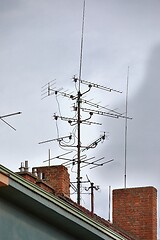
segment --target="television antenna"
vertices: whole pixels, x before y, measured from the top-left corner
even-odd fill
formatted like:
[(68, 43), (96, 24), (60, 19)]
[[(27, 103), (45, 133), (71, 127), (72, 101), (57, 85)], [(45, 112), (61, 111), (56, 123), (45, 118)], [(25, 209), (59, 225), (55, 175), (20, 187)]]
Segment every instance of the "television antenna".
[[(98, 144), (106, 139), (106, 135), (105, 132), (96, 139), (87, 145), (83, 145), (81, 141), (81, 125), (85, 124), (86, 125), (102, 125), (98, 122), (91, 121), (91, 119), (94, 115), (98, 115), (110, 117), (118, 119), (119, 118), (123, 118), (132, 119), (127, 116), (118, 112), (116, 110), (101, 106), (100, 104), (85, 99), (85, 95), (89, 92), (94, 88), (101, 90), (105, 92), (115, 92), (119, 94), (123, 92), (102, 85), (87, 81), (82, 79), (83, 46), (84, 30), (85, 14), (85, 0), (84, 0), (83, 7), (82, 29), (81, 36), (80, 52), (79, 73), (79, 77), (73, 76), (73, 81), (75, 84), (76, 93), (68, 93), (68, 91), (64, 91), (63, 88), (57, 89), (55, 85), (56, 85), (56, 80), (53, 80), (42, 87), (42, 99), (55, 94), (58, 106), (59, 114), (54, 113), (53, 117), (56, 122), (57, 132), (58, 137), (40, 142), (40, 144), (55, 141), (59, 143), (60, 148), (67, 151), (63, 154), (58, 155), (52, 158), (43, 161), (45, 162), (49, 161), (49, 165), (51, 160), (58, 159), (63, 161), (63, 165), (67, 167), (71, 165), (73, 166), (77, 166), (77, 170), (76, 172), (77, 176), (76, 181), (77, 185), (76, 189), (77, 193), (77, 203), (80, 204), (81, 196), (81, 183), (82, 185), (81, 168), (89, 166), (91, 169), (102, 166), (113, 161), (113, 159), (104, 161), (104, 157), (99, 158), (95, 160), (95, 156), (88, 158), (86, 152), (87, 150), (96, 148)], [(72, 101), (74, 101), (73, 110), (75, 113), (74, 117), (67, 117), (61, 115), (60, 106), (58, 100), (59, 96), (70, 99)], [(58, 124), (57, 123), (59, 120), (66, 121), (73, 129), (71, 134), (66, 136), (60, 137), (59, 134)], [(82, 118), (82, 113), (88, 114), (86, 118)], [(82, 105), (88, 105), (89, 107), (82, 107)], [(82, 90), (82, 84), (86, 90)]]
[(21, 114), (21, 112), (14, 112), (16, 113), (12, 113), (0, 116), (0, 120), (2, 121), (11, 128), (16, 131), (16, 128), (15, 128), (5, 120), (3, 119), (6, 118), (11, 117), (12, 116)]

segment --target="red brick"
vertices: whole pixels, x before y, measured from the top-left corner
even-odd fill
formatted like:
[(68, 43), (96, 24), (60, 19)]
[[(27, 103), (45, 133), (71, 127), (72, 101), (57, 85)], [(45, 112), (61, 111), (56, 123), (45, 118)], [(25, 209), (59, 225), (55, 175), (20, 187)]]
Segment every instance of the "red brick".
[(51, 186), (55, 190), (55, 194), (59, 195), (63, 195), (69, 197), (70, 197), (70, 179), (69, 174), (67, 168), (62, 165), (57, 165), (59, 166), (52, 166), (36, 167), (32, 168), (32, 172), (37, 172), (38, 176), (41, 174), (44, 176), (43, 181), (44, 181)]
[(140, 188), (133, 188), (113, 190), (113, 224), (136, 237), (139, 239), (144, 240), (157, 240), (157, 191), (155, 188), (151, 187), (142, 187)]
[(25, 171), (23, 172), (22, 172), (17, 173), (25, 179), (29, 181), (29, 182), (36, 183), (37, 178), (33, 175), (30, 173)]

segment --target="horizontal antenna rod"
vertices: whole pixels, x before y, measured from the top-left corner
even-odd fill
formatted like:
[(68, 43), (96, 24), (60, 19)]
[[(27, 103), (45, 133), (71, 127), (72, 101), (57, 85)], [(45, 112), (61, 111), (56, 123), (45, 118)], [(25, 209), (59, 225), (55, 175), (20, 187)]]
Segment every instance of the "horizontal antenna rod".
[(82, 111), (96, 114), (110, 117), (115, 118), (123, 118), (132, 119), (132, 118), (124, 116), (123, 115), (119, 113), (120, 114), (109, 113), (111, 112), (106, 112), (95, 110), (91, 109), (93, 110), (85, 108), (81, 108)]
[(106, 109), (107, 110), (114, 113), (119, 114), (119, 112), (118, 112), (113, 109), (108, 108), (104, 106), (102, 106), (96, 103), (94, 103), (90, 101), (83, 99), (81, 99), (82, 102), (93, 107), (98, 108)]
[(17, 113), (13, 113), (5, 115), (0, 116), (0, 119), (12, 116), (17, 115), (23, 113), (21, 112), (15, 112)]
[(73, 135), (68, 135), (68, 136), (57, 138), (43, 141), (42, 141), (37, 144), (41, 144), (48, 143), (54, 141), (60, 141), (66, 138), (71, 138), (72, 136)]
[(21, 112), (16, 112), (14, 113), (13, 113), (5, 115), (0, 116), (0, 120), (4, 122), (6, 124), (11, 128), (16, 131), (16, 129), (10, 124), (6, 121), (3, 119), (5, 118), (16, 115), (23, 113)]
[(115, 160), (113, 159), (110, 160), (100, 164), (97, 166), (94, 166), (89, 169), (91, 169), (95, 168), (99, 166), (103, 166), (104, 165), (113, 161)]
[(80, 80), (74, 76), (73, 78), (74, 82), (80, 81), (80, 83), (87, 85), (90, 87), (93, 87), (98, 88), (102, 90), (109, 91), (109, 92), (113, 91), (118, 93), (122, 93), (123, 92), (110, 88), (97, 84), (95, 84), (95, 83), (84, 80), (81, 80), (80, 78)]
[(72, 153), (72, 151), (70, 151), (70, 152), (59, 155), (55, 157), (51, 158), (48, 160), (48, 159), (43, 161), (43, 162), (47, 162), (54, 159), (58, 158), (59, 160), (59, 158), (68, 154)]
[[(74, 125), (78, 123), (78, 120), (74, 118), (70, 118), (56, 115), (54, 115), (54, 119), (57, 120), (58, 120), (58, 118), (65, 121), (68, 121), (69, 124), (73, 126)], [(102, 125), (101, 123), (96, 122), (88, 121), (84, 119), (85, 120), (81, 120), (81, 124), (85, 124), (89, 125), (93, 124)]]
[[(104, 159), (104, 157), (100, 158), (91, 162), (86, 162), (89, 160), (93, 159), (93, 158), (83, 161), (80, 162), (84, 163), (86, 164), (81, 167), (81, 168), (85, 167), (89, 165), (96, 165), (96, 163)], [(94, 156), (94, 158), (95, 158), (95, 157)]]

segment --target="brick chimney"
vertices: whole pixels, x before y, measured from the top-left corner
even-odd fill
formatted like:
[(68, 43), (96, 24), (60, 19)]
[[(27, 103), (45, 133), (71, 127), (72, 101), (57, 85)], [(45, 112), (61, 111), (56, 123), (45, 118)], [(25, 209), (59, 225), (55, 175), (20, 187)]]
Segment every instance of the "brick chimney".
[(52, 166), (36, 167), (32, 168), (32, 173), (37, 175), (40, 179), (44, 181), (51, 186), (52, 186), (55, 191), (55, 194), (60, 195), (65, 195), (66, 197), (70, 197), (70, 179), (69, 174), (67, 168), (62, 165), (57, 165), (59, 166)]
[(144, 240), (157, 240), (157, 190), (153, 187), (141, 187), (139, 188), (130, 188), (113, 190), (113, 224), (123, 230), (132, 235), (137, 239)]

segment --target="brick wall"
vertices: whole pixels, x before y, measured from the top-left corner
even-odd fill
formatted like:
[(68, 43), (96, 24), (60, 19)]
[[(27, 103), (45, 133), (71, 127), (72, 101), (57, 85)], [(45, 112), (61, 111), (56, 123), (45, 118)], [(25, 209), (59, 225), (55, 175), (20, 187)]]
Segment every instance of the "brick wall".
[(132, 235), (141, 240), (157, 240), (157, 190), (153, 187), (143, 187), (139, 188), (135, 188), (121, 189), (113, 190), (113, 224)]
[(54, 195), (55, 192), (53, 188), (45, 182), (42, 180), (41, 180), (36, 176), (29, 172), (25, 171), (21, 172), (16, 173), (28, 181), (35, 184), (40, 187), (46, 191), (50, 193), (53, 193)]
[(60, 166), (54, 166), (36, 167), (32, 168), (32, 172), (34, 173), (36, 172), (38, 176), (41, 176), (42, 180), (49, 184), (51, 186), (52, 186), (55, 191), (55, 194), (60, 195), (64, 195), (68, 197), (70, 197), (70, 179), (69, 174), (67, 168), (62, 165), (58, 165)]
[(48, 192), (54, 194), (55, 194), (55, 192), (53, 188), (46, 183), (40, 180), (37, 180), (36, 185)]
[(25, 171), (21, 172), (18, 172), (18, 175), (22, 176), (22, 177), (32, 183), (36, 184), (37, 179), (38, 178), (34, 176), (30, 173)]

